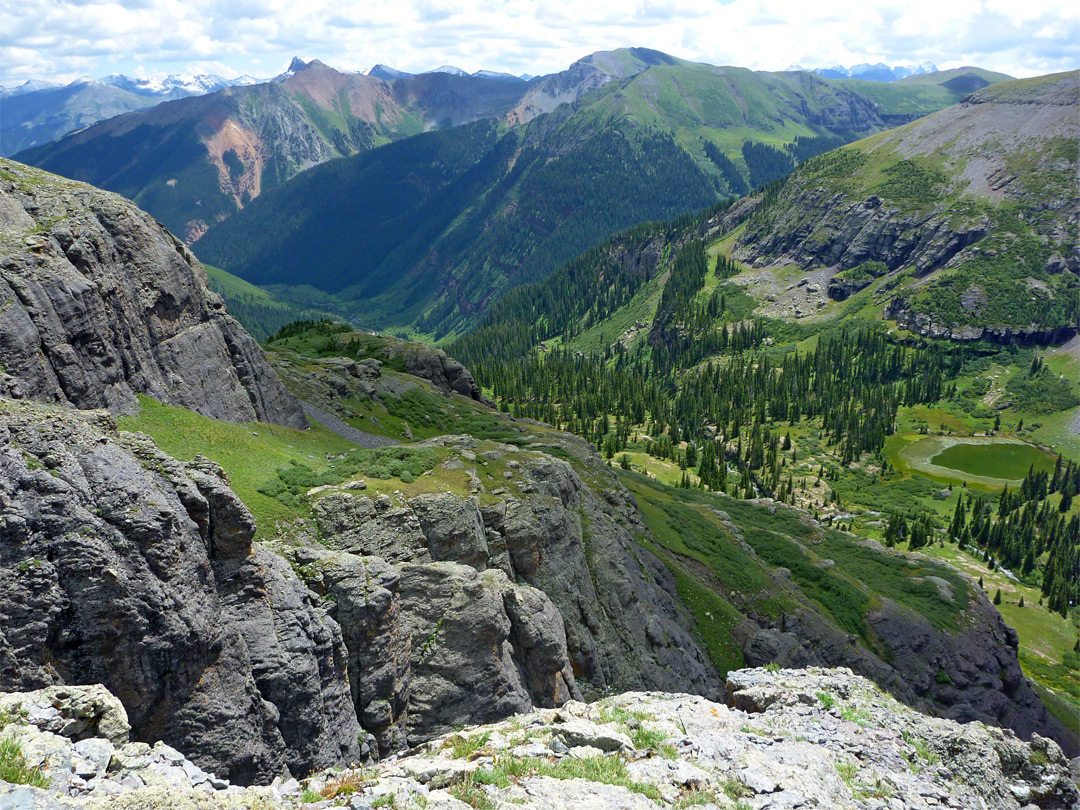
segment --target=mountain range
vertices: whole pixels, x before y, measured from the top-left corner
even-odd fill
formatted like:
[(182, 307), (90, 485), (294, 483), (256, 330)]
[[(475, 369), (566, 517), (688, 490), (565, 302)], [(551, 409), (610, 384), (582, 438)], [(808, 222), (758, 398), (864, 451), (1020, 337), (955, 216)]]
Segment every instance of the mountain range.
[(620, 808), (936, 807), (1059, 810), (1080, 802), (1074, 758), (1080, 751), (1080, 243), (1080, 71), (1016, 80), (970, 67), (882, 82), (696, 64), (645, 48), (591, 53), (560, 74), (529, 80), (439, 70), (384, 78), (297, 59), (275, 80), (162, 102), (19, 154), (57, 171), (120, 188), (131, 198), (0, 157), (0, 807), (185, 807)]
[[(0, 377), (5, 480), (0, 628), (7, 665), (0, 686), (12, 692), (91, 682), (112, 690), (138, 738), (163, 739), (192, 755), (200, 767), (240, 784), (268, 784), (285, 771), (300, 774), (393, 756), (474, 723), (623, 690), (687, 692), (721, 699), (727, 674), (743, 666), (850, 666), (917, 709), (1059, 739), (1071, 756), (1076, 742), (1024, 676), (1015, 640), (979, 584), (931, 557), (862, 542), (768, 487), (761, 462), (743, 461), (742, 440), (730, 463), (740, 465), (746, 494), (672, 486), (632, 469), (628, 454), (618, 470), (585, 438), (498, 412), (485, 400), (469, 372), (442, 352), (323, 321), (291, 324), (268, 341), (267, 356), (224, 311), (196, 259), (159, 224), (119, 197), (6, 160), (0, 163), (2, 334), (12, 361)], [(603, 287), (640, 274), (680, 289), (694, 269), (692, 241), (733, 210), (645, 228), (622, 238), (636, 242), (643, 260), (563, 278), (559, 290), (574, 306), (612, 302)], [(872, 380), (874, 363), (852, 367), (844, 383), (816, 386), (790, 446), (771, 461), (825, 458), (832, 452), (804, 430), (817, 396), (837, 396), (846, 410), (868, 382), (875, 395), (892, 399), (894, 381)], [(905, 384), (943, 365), (922, 347), (892, 348), (862, 336), (862, 352), (890, 353)], [(573, 404), (592, 425), (609, 406), (622, 424), (623, 413), (606, 384), (589, 391), (589, 400)], [(746, 399), (731, 414), (746, 433), (747, 460), (761, 441)], [(683, 390), (653, 404), (652, 420), (674, 418), (688, 403)], [(728, 452), (727, 441), (701, 438), (697, 421), (672, 431)], [(486, 361), (487, 378), (505, 406), (510, 396), (502, 378)], [(680, 318), (687, 311), (661, 293), (660, 311)], [(509, 357), (508, 346), (487, 339), (486, 353)], [(589, 300), (583, 281), (597, 279), (602, 294)], [(867, 728), (874, 718), (848, 714), (853, 727)], [(332, 428), (303, 426), (306, 412)], [(629, 383), (638, 370), (631, 364), (617, 371)], [(601, 256), (595, 250), (574, 264), (579, 269)], [(621, 431), (604, 427), (603, 446)], [(933, 399), (933, 385), (911, 395)]]
[[(485, 78), (508, 81), (528, 81), (535, 77), (525, 74), (518, 76), (502, 72), (481, 69), (470, 74), (462, 69), (448, 65), (444, 65), (424, 72), (425, 73), (444, 73), (461, 77), (470, 76), (477, 78)], [(382, 64), (377, 64), (365, 72), (366, 75), (390, 81), (397, 79), (404, 79), (417, 75), (392, 68)]]
[(70, 132), (126, 112), (152, 107), (160, 102), (216, 92), (227, 87), (257, 84), (259, 80), (246, 76), (228, 80), (216, 75), (171, 75), (162, 80), (136, 78), (115, 74), (98, 79), (83, 77), (65, 85), (31, 80), (12, 88), (0, 88), (0, 156), (8, 156), (28, 148), (54, 140)]
[[(526, 82), (436, 72), (388, 80), (341, 72), (317, 62), (294, 62), (288, 75), (271, 84), (239, 87), (111, 119), (19, 156), (21, 160), (116, 191), (132, 198), (198, 249), (209, 262), (258, 284), (295, 285), (299, 273), (322, 295), (336, 296), (336, 307), (301, 293), (313, 307), (335, 309), (373, 327), (412, 326), (437, 337), (464, 330), (504, 289), (542, 277), (600, 239), (639, 222), (678, 216), (770, 181), (813, 154), (942, 108), (1001, 76), (974, 69), (942, 72), (890, 84), (824, 79), (808, 73), (765, 73), (693, 63), (644, 48), (591, 53), (561, 73)], [(373, 197), (375, 189), (396, 189), (392, 197)], [(453, 127), (472, 122), (472, 128), (459, 133)]]
[(826, 68), (807, 68), (797, 65), (792, 65), (787, 69), (795, 71), (808, 70), (826, 78), (853, 78), (868, 81), (893, 82), (916, 75), (923, 75), (938, 72), (938, 68), (931, 62), (926, 61), (918, 65), (895, 66), (891, 67), (883, 63), (862, 63), (849, 67), (838, 65)]

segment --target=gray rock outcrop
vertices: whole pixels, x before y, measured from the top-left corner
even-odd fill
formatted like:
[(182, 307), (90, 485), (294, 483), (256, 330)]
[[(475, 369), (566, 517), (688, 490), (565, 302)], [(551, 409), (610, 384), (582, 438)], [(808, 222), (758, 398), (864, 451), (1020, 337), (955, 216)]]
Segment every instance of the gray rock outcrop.
[(724, 703), (686, 694), (656, 692), (620, 694), (589, 705), (573, 700), (560, 709), (538, 709), (502, 722), (456, 730), (402, 756), (365, 770), (321, 771), (301, 780), (275, 780), (271, 786), (241, 789), (201, 770), (181, 753), (165, 745), (123, 744), (93, 738), (77, 743), (18, 719), (0, 730), (20, 742), (28, 765), (47, 764), (53, 777), (48, 789), (0, 784), (0, 806), (54, 810), (179, 807), (285, 810), (318, 800), (318, 807), (393, 807), (405, 810), (464, 810), (476, 806), (538, 810), (649, 810), (698, 806), (720, 810), (817, 808), (1003, 810), (1064, 810), (1080, 803), (1075, 774), (1054, 742), (1036, 736), (1029, 744), (1000, 729), (923, 716), (877, 690), (871, 683), (845, 669), (743, 670), (729, 673)]
[(558, 706), (579, 695), (568, 656), (562, 616), (545, 594), (526, 585), (515, 585), (498, 569), (480, 571), (469, 565), (448, 561), (391, 566), (381, 558), (309, 547), (290, 552), (301, 574), (313, 589), (328, 598), (332, 614), (341, 625), (348, 650), (348, 670), (357, 714), (365, 731), (374, 737), (383, 756), (447, 731), (465, 722), (483, 722), (530, 710), (533, 706)]
[[(619, 688), (683, 689), (718, 696), (721, 682), (693, 635), (677, 596), (673, 577), (657, 559), (634, 543), (633, 534), (645, 530), (630, 497), (597, 459), (592, 459), (609, 490), (585, 484), (572, 465), (545, 453), (492, 444), (487, 450), (470, 437), (442, 437), (426, 444), (452, 449), (443, 466), (467, 472), (474, 493), (371, 494), (346, 486), (321, 489), (311, 501), (324, 545), (375, 569), (394, 563), (401, 579), (381, 578), (411, 629), (413, 704), (421, 705), (421, 693), (442, 694), (443, 685), (422, 685), (439, 673), (425, 669), (416, 647), (426, 645), (454, 656), (462, 671), (488, 667), (487, 679), (506, 684), (506, 693), (516, 695), (502, 707), (555, 704), (574, 694), (574, 681), (588, 690)], [(440, 711), (408, 719), (410, 743), (456, 723), (481, 719), (466, 701), (444, 697), (429, 703)], [(331, 587), (311, 563), (326, 553), (307, 549), (294, 551), (303, 577), (319, 592)], [(458, 619), (443, 611), (444, 604), (456, 604), (461, 592), (474, 592), (478, 614), (456, 630)], [(469, 626), (489, 639), (473, 655)], [(500, 464), (499, 484), (482, 482), (492, 477), (485, 466)], [(346, 603), (340, 589), (335, 597), (340, 617)], [(492, 653), (506, 644), (509, 657)], [(579, 440), (563, 437), (578, 450)], [(349, 622), (341, 620), (348, 640)]]
[(268, 781), (288, 768), (298, 772), (359, 760), (358, 727), (348, 692), (345, 654), (339, 627), (317, 607), (288, 565), (271, 553), (251, 546), (254, 522), (213, 463), (201, 458), (186, 466), (161, 453), (146, 436), (118, 432), (111, 417), (102, 411), (84, 412), (0, 399), (0, 690), (28, 690), (66, 684), (103, 684), (121, 700), (137, 741), (163, 741), (190, 752), (200, 766), (237, 782)]
[(307, 424), (298, 401), (279, 382), (258, 345), (227, 313), (221, 298), (209, 290), (204, 270), (192, 254), (164, 228), (124, 198), (3, 159), (0, 170), (0, 396), (118, 412), (134, 407), (139, 393), (216, 418), (234, 421), (265, 421), (303, 429)]

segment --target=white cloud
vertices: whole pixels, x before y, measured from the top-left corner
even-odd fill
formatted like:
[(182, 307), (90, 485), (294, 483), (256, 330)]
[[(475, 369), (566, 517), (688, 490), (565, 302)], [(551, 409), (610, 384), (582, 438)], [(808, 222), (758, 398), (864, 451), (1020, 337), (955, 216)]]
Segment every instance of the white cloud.
[(223, 74), (269, 75), (283, 69), (295, 54), (315, 57), (342, 69), (364, 69), (379, 61), (411, 72), (451, 63), (470, 71), (482, 68), (539, 74), (559, 70), (589, 52), (626, 46), (646, 46), (693, 60), (761, 69), (782, 69), (792, 63), (814, 66), (884, 61), (890, 65), (930, 60), (942, 67), (973, 64), (1022, 76), (1076, 68), (1080, 63), (1080, 7), (1066, 0), (884, 0), (796, 2), (792, 0), (594, 0), (370, 0), (361, 4), (344, 0), (235, 0), (225, 3), (202, 0), (22, 0), (0, 6), (0, 83), (9, 84), (33, 77), (61, 81), (87, 74), (134, 72), (141, 64), (150, 75), (189, 71), (189, 65), (205, 66)]

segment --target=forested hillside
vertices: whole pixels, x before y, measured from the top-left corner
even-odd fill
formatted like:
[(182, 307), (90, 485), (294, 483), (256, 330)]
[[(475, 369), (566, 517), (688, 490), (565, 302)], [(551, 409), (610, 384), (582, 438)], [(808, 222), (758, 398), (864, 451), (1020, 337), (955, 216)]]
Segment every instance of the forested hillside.
[[(1080, 581), (1080, 510), (1074, 502), (1079, 445), (1072, 426), (1080, 416), (1080, 368), (1066, 323), (1027, 344), (921, 337), (899, 329), (890, 306), (866, 288), (800, 316), (757, 281), (763, 273), (731, 257), (732, 245), (751, 244), (746, 235), (784, 192), (776, 183), (763, 196), (670, 223), (647, 225), (618, 235), (557, 270), (546, 281), (514, 290), (491, 307), (479, 328), (449, 347), (470, 365), (484, 390), (512, 415), (543, 420), (587, 438), (612, 464), (682, 489), (726, 493), (745, 500), (766, 497), (797, 506), (847, 532), (948, 560), (1010, 594), (1001, 608), (1020, 629), (1025, 670), (1040, 683), (1062, 719), (1075, 712), (1080, 693), (1080, 674), (1072, 647), (1080, 621), (1075, 583)], [(780, 279), (792, 296), (823, 285), (794, 266)]]

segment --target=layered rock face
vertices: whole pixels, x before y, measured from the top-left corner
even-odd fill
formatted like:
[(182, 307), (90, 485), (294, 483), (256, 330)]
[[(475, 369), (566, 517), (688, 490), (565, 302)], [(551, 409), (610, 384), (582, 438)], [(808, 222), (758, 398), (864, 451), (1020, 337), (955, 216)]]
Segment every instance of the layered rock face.
[(123, 198), (6, 160), (0, 164), (0, 395), (116, 412), (133, 407), (138, 393), (212, 417), (234, 421), (266, 421), (298, 428), (307, 427), (300, 405), (274, 375), (256, 342), (227, 314), (220, 298), (209, 290), (204, 271), (192, 254), (160, 225)]
[[(956, 204), (953, 194), (971, 201), (1009, 202), (1027, 209), (1021, 216), (1054, 250), (1047, 255), (1047, 270), (1080, 272), (1080, 255), (1068, 236), (1077, 218), (1077, 195), (1071, 179), (1076, 173), (1075, 143), (1080, 134), (1077, 118), (1080, 99), (1075, 71), (1030, 82), (1008, 82), (980, 90), (958, 105), (828, 155), (794, 173), (769, 215), (752, 221), (738, 241), (737, 257), (758, 265), (787, 258), (805, 267), (826, 266), (848, 269), (870, 260), (884, 262), (890, 270), (910, 266), (918, 276), (950, 264), (961, 252), (984, 239), (998, 225), (989, 209), (974, 212)], [(944, 157), (940, 174), (920, 173), (920, 167), (902, 161), (932, 156)], [(898, 180), (874, 185), (863, 167), (870, 164)], [(880, 192), (858, 196), (875, 186)]]
[(216, 465), (203, 458), (184, 466), (159, 451), (146, 436), (118, 432), (110, 416), (100, 411), (86, 413), (0, 399), (0, 690), (28, 690), (59, 684), (103, 684), (123, 702), (137, 741), (162, 740), (189, 752), (199, 765), (237, 782), (267, 781), (287, 769), (298, 772), (360, 759), (359, 729), (348, 692), (345, 651), (338, 625), (321, 611), (287, 564), (273, 553), (252, 548), (253, 520)]
[[(569, 462), (504, 444), (482, 449), (476, 439), (444, 436), (425, 445), (452, 449), (442, 467), (468, 473), (472, 494), (369, 495), (351, 484), (323, 489), (313, 499), (314, 512), (325, 547), (287, 550), (310, 586), (330, 597), (345, 634), (358, 713), (366, 730), (377, 736), (383, 754), (407, 740), (411, 745), (460, 723), (490, 720), (537, 705), (556, 706), (577, 695), (579, 682), (591, 689), (630, 688), (680, 689), (718, 696), (722, 684), (694, 637), (677, 601), (675, 582), (663, 565), (633, 542), (632, 533), (645, 531), (627, 494), (613, 478), (603, 490), (585, 484)], [(486, 465), (506, 464), (506, 473), (485, 485)]]

